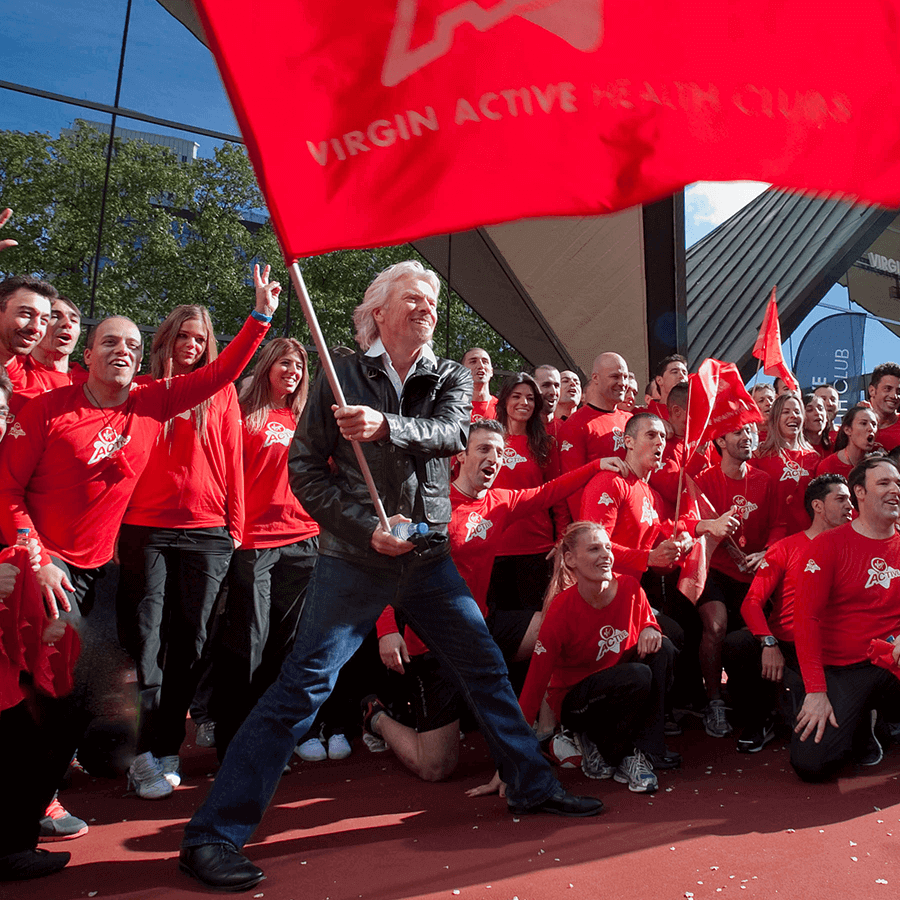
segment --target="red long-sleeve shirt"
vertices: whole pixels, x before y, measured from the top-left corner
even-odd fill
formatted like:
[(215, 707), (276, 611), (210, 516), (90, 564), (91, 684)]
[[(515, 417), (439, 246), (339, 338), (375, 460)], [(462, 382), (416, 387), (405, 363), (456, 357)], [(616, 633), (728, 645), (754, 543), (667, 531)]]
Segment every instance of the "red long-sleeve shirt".
[(242, 543), (244, 523), (244, 479), (240, 412), (234, 387), (229, 385), (213, 397), (205, 416), (205, 440), (201, 440), (190, 410), (170, 419), (169, 435), (161, 432), (152, 448), (148, 462), (135, 488), (123, 521), (127, 524), (161, 528), (203, 528), (227, 525), (231, 536), (238, 544)]
[(534, 722), (545, 692), (550, 706), (559, 718), (563, 701), (568, 691), (586, 677), (616, 665), (627, 651), (636, 645), (641, 631), (648, 627), (660, 630), (646, 597), (638, 582), (629, 576), (618, 576), (616, 596), (605, 608), (597, 609), (586, 602), (575, 585), (555, 597), (543, 620), (520, 698), (520, 705), (527, 723)]
[[(546, 464), (542, 468), (537, 462), (528, 447), (526, 435), (507, 435), (499, 472), (493, 485), (493, 489), (518, 490), (539, 487), (559, 473), (559, 459), (555, 444), (552, 448)], [(554, 521), (548, 508), (540, 508), (527, 515), (522, 515), (504, 533), (497, 555), (525, 555), (549, 552), (555, 542)]]
[(46, 393), (27, 404), (0, 447), (0, 531), (7, 544), (14, 545), (18, 528), (28, 527), (40, 538), (45, 550), (41, 562), (48, 562), (48, 552), (79, 568), (96, 568), (112, 558), (115, 540), (132, 493), (164, 422), (202, 401), (238, 377), (269, 328), (251, 317), (235, 338), (215, 361), (189, 374), (142, 385), (133, 385), (125, 402), (117, 407), (97, 408), (87, 401), (83, 387), (73, 385)]
[(5, 366), (13, 386), (13, 395), (9, 398), (10, 424), (29, 400), (57, 388), (67, 386), (71, 383), (68, 375), (51, 370), (39, 363), (30, 356), (20, 356), (16, 355)]
[(579, 519), (602, 524), (611, 540), (614, 557), (614, 569), (617, 574), (626, 574), (638, 578), (647, 570), (650, 551), (661, 540), (672, 536), (672, 523), (662, 498), (646, 483), (632, 473), (625, 477), (612, 472), (603, 471), (596, 475), (584, 489)]
[(660, 468), (650, 476), (650, 485), (672, 506), (676, 506), (681, 469), (694, 478), (713, 464), (711, 445), (707, 443), (704, 454), (698, 451), (692, 454), (686, 465), (684, 464), (685, 450), (684, 437), (675, 437), (667, 439)]
[[(808, 558), (811, 541), (803, 531), (776, 542), (767, 550), (765, 558), (758, 568), (741, 608), (741, 613), (751, 633), (758, 636), (772, 634), (779, 640), (794, 642), (794, 607), (799, 577)], [(765, 608), (771, 597), (772, 603), (769, 615), (765, 615)]]
[(825, 692), (824, 665), (848, 665), (866, 660), (871, 639), (898, 635), (900, 628), (900, 534), (881, 540), (865, 537), (855, 530), (854, 523), (847, 523), (818, 536), (811, 542), (800, 577), (795, 601), (794, 626), (797, 654), (807, 692)]
[(244, 427), (243, 448), (244, 479), (248, 488), (246, 492), (246, 520), (243, 547), (247, 549), (285, 546), (319, 534), (319, 527), (304, 509), (289, 487), (287, 462), (289, 449), (296, 427), (296, 421), (289, 408), (270, 410), (262, 429), (253, 434)]
[[(537, 487), (515, 491), (491, 487), (482, 498), (473, 498), (462, 493), (455, 485), (451, 486), (452, 518), (448, 529), (452, 558), (470, 590), (483, 615), (487, 616), (487, 596), (493, 564), (502, 544), (504, 534), (520, 517), (531, 515), (558, 503), (573, 491), (581, 488), (599, 469), (600, 461), (596, 460), (579, 469)], [(398, 631), (393, 609), (387, 606), (378, 621), (377, 629), (379, 638)], [(427, 647), (410, 628), (405, 635), (408, 652), (413, 655), (426, 652)]]
[(767, 473), (772, 480), (773, 501), (776, 512), (776, 518), (773, 524), (772, 540), (776, 540), (809, 528), (811, 524), (811, 520), (805, 509), (804, 502), (805, 491), (813, 477), (821, 458), (815, 451), (783, 450), (780, 455), (763, 457), (752, 460), (751, 465)]

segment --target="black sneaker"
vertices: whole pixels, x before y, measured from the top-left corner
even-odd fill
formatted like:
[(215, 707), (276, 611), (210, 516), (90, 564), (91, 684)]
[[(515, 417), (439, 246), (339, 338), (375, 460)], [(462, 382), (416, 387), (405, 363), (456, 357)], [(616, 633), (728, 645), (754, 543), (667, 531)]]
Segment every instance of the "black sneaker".
[(667, 748), (663, 754), (645, 753), (655, 770), (667, 770), (676, 769), (680, 767), (682, 763), (682, 755)]
[(762, 725), (758, 726), (745, 728), (741, 736), (737, 742), (737, 751), (744, 753), (755, 753), (760, 751), (775, 738), (774, 720), (768, 717)]

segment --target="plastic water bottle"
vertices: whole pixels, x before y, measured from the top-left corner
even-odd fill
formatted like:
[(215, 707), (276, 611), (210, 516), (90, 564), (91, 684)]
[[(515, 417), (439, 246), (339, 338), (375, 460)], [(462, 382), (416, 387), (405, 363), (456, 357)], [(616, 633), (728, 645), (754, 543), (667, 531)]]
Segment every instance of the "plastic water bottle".
[(425, 535), (429, 529), (428, 523), (417, 523), (403, 522), (392, 525), (391, 532), (392, 535), (403, 540), (408, 540), (417, 535)]
[(17, 533), (16, 546), (27, 546), (29, 540), (31, 528), (26, 527), (24, 528), (18, 528)]

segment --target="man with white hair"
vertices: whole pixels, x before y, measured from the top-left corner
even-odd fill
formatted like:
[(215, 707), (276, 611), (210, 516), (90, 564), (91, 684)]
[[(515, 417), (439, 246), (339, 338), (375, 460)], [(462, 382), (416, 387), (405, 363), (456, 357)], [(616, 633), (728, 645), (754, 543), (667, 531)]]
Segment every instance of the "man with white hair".
[[(415, 261), (395, 264), (376, 277), (353, 316), (361, 353), (334, 359), (337, 375), (351, 404), (337, 407), (326, 379), (318, 378), (292, 446), (289, 461), (291, 487), (322, 530), (317, 565), (310, 582), (294, 646), (279, 675), (237, 732), (207, 799), (185, 829), (179, 868), (215, 890), (246, 891), (263, 879), (264, 873), (240, 852), (263, 817), (298, 738), (305, 734), (334, 686), (338, 674), (388, 605), (397, 609), (442, 662), (477, 719), (507, 788), (507, 800), (513, 813), (546, 812), (569, 816), (591, 816), (603, 809), (599, 800), (569, 796), (555, 779), (510, 687), (501, 653), (487, 631), (484, 618), (450, 556), (447, 526), (450, 520), (449, 457), (464, 450), (470, 421), (472, 378), (462, 365), (435, 357), (429, 344), (437, 321), (438, 278)], [(361, 442), (391, 525), (410, 520), (427, 524), (430, 532), (414, 543), (382, 529), (350, 442)]]

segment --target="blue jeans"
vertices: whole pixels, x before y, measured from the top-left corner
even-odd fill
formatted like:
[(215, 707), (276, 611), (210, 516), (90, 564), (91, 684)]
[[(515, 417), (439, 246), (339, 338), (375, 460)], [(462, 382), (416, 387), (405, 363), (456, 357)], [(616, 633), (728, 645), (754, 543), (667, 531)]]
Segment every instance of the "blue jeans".
[(394, 570), (376, 570), (331, 557), (320, 557), (310, 582), (296, 641), (275, 683), (263, 695), (234, 738), (207, 799), (185, 828), (183, 847), (223, 843), (240, 849), (254, 832), (276, 790), (284, 768), (298, 739), (309, 730), (317, 711), (333, 689), (340, 668), (353, 655), (387, 604), (403, 610), (408, 623), (446, 666), (475, 715), (507, 788), (509, 804), (536, 806), (560, 789), (530, 727), (526, 724), (508, 680), (505, 664), (466, 585), (449, 556), (434, 561), (407, 556), (397, 558)]

